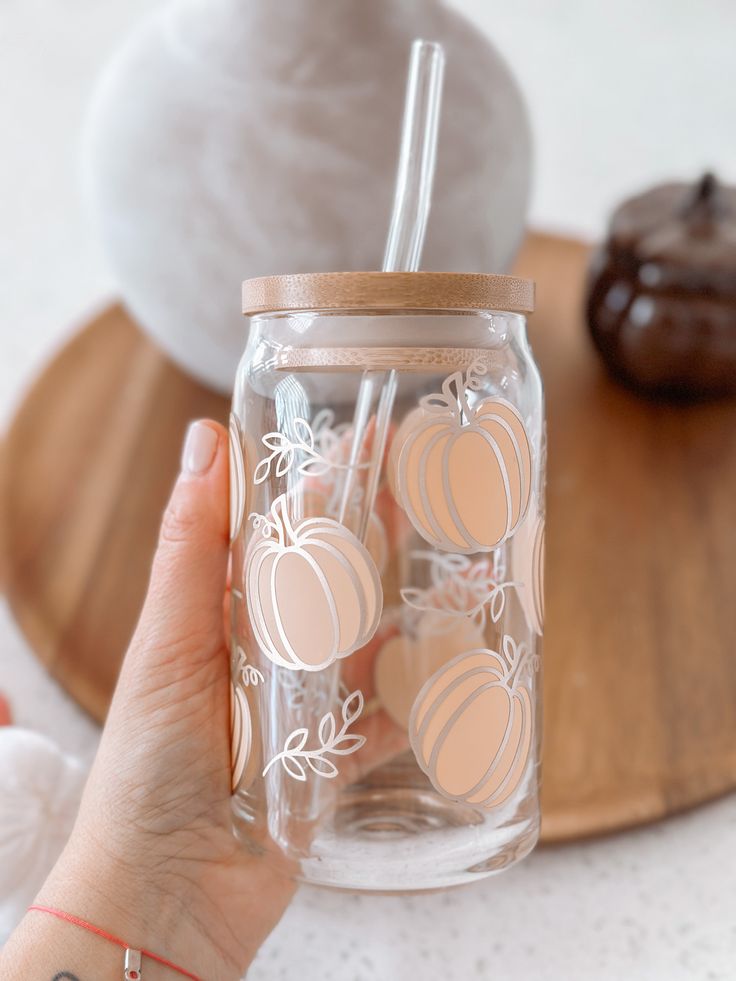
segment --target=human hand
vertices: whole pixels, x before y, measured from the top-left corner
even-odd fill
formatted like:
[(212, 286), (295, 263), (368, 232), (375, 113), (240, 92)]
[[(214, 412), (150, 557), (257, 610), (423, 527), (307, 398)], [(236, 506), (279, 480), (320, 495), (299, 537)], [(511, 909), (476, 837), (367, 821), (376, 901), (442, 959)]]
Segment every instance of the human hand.
[[(191, 429), (184, 449), (181, 473), (165, 513), (145, 604), (120, 674), (97, 755), (69, 843), (35, 903), (64, 910), (125, 939), (131, 947), (158, 952), (208, 981), (228, 981), (241, 977), (291, 899), (296, 884), (244, 849), (232, 834), (230, 792), (228, 557), (228, 473), (227, 432), (214, 422), (198, 422)], [(104, 978), (101, 958), (107, 957), (111, 979), (119, 976), (120, 950), (104, 950), (105, 942), (47, 917), (43, 924), (30, 912), (5, 949), (3, 964), (11, 981), (47, 981), (71, 962), (73, 979)], [(342, 667), (343, 682), (361, 690), (367, 700), (365, 714), (354, 729), (367, 739), (366, 750), (342, 766), (339, 783), (351, 783), (407, 748), (406, 732), (394, 724), (376, 699), (374, 673), (376, 654), (397, 629), (389, 624)], [(398, 532), (388, 517), (396, 510), (394, 501), (378, 499), (393, 542)], [(144, 974), (146, 981), (171, 976), (168, 969), (147, 961)], [(40, 954), (39, 933), (46, 952)]]
[[(214, 422), (198, 422), (191, 427), (184, 450), (182, 470), (165, 513), (145, 606), (124, 662), (99, 748), (70, 841), (36, 902), (61, 908), (123, 937), (131, 946), (155, 950), (209, 981), (229, 981), (241, 977), (265, 937), (277, 922), (294, 892), (294, 883), (273, 873), (262, 859), (247, 854), (233, 837), (230, 818), (229, 673), (224, 610), (228, 556), (228, 512), (227, 433)], [(145, 979), (171, 976), (167, 969), (146, 963)], [(32, 926), (21, 929), (39, 934), (38, 913)], [(22, 969), (16, 977), (36, 977)], [(94, 978), (102, 977), (96, 960)]]

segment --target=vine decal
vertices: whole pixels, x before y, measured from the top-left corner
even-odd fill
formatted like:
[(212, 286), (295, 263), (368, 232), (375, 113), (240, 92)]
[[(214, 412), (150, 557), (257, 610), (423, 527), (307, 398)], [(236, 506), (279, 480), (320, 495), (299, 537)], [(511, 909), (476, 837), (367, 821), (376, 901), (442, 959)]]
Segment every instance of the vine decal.
[(299, 781), (306, 781), (308, 769), (322, 778), (334, 779), (338, 774), (337, 766), (328, 756), (346, 756), (358, 751), (367, 742), (365, 737), (348, 731), (361, 714), (364, 706), (364, 699), (361, 691), (357, 690), (349, 695), (342, 705), (341, 710), (342, 725), (338, 731), (337, 722), (334, 712), (326, 712), (319, 723), (318, 732), (319, 747), (308, 749), (309, 731), (305, 726), (295, 730), (287, 737), (283, 749), (269, 761), (263, 771), (264, 777), (275, 764), (279, 762), (288, 775)]
[[(334, 698), (332, 679), (320, 673), (301, 671), (284, 671), (279, 676), (279, 685), (284, 694), (287, 707), (292, 711), (317, 711), (322, 708)], [(351, 694), (344, 682), (340, 681), (338, 689), (341, 698), (345, 699)]]
[(472, 618), (481, 630), (485, 628), (488, 614), (494, 624), (498, 622), (504, 610), (507, 590), (522, 584), (514, 581), (500, 581), (505, 571), (503, 560), (494, 555), (474, 562), (465, 555), (443, 554), (426, 551), (411, 552), (411, 559), (430, 562), (431, 585), (427, 588), (403, 588), (400, 593), (402, 599), (408, 606), (417, 611), (440, 613), (452, 618)]
[(242, 647), (237, 646), (236, 651), (238, 658), (237, 670), (240, 676), (242, 683), (245, 687), (251, 686), (256, 687), (264, 683), (264, 677), (261, 671), (253, 665), (247, 662), (247, 656)]

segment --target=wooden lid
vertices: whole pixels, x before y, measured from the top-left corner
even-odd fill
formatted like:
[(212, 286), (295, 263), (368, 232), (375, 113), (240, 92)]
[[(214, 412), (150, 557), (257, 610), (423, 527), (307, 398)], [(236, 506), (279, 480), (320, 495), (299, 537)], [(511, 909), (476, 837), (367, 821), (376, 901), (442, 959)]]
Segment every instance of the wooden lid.
[(534, 310), (534, 284), (532, 280), (502, 275), (432, 272), (376, 272), (359, 272), (314, 273), (263, 277), (245, 280), (242, 290), (243, 313), (247, 315), (279, 311), (320, 310), (495, 310), (528, 313)]

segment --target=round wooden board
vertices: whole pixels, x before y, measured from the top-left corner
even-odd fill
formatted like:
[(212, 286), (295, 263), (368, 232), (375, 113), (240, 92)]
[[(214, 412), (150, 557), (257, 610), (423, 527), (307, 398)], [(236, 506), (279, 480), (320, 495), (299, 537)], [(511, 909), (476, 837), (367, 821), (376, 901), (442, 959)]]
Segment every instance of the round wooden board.
[[(587, 248), (573, 241), (535, 235), (527, 241), (514, 272), (537, 279), (538, 309), (529, 332), (546, 383), (549, 441), (543, 840), (560, 841), (628, 827), (692, 806), (736, 787), (736, 404), (728, 403), (683, 407), (648, 403), (609, 381), (590, 345), (580, 314)], [(43, 663), (94, 717), (102, 720), (143, 596), (161, 512), (176, 472), (186, 422), (202, 415), (225, 421), (229, 403), (186, 377), (140, 333), (121, 307), (113, 306), (85, 327), (63, 350), (29, 392), (12, 425), (5, 448), (4, 525), (8, 592), (16, 617)]]

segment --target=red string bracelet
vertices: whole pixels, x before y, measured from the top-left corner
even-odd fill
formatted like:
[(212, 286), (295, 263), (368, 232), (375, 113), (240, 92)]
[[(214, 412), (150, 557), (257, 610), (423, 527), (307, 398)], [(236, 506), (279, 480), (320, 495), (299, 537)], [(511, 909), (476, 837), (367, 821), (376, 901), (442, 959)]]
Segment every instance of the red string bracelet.
[(123, 940), (94, 925), (78, 917), (58, 909), (37, 905), (30, 905), (27, 910), (43, 912), (84, 929), (109, 941), (124, 949), (126, 951), (124, 981), (142, 981), (140, 962), (141, 956), (147, 957), (193, 981), (204, 981), (200, 977), (182, 968), (165, 958), (147, 950), (133, 948)]

